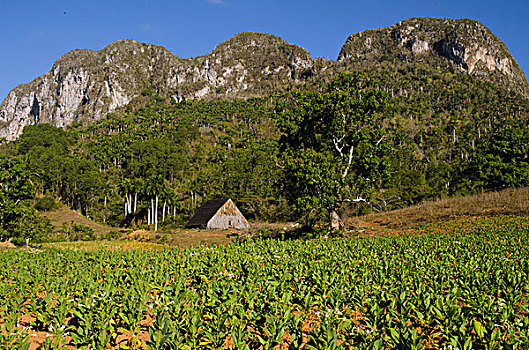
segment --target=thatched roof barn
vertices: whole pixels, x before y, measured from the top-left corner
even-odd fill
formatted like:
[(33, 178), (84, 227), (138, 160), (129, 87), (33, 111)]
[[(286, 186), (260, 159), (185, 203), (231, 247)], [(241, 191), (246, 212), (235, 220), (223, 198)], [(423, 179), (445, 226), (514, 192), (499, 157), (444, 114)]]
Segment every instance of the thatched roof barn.
[(201, 207), (185, 226), (187, 228), (195, 228), (204, 227), (214, 229), (226, 229), (231, 228), (242, 229), (246, 229), (250, 228), (249, 223), (238, 209), (231, 199), (225, 198), (219, 198), (217, 199), (209, 200)]

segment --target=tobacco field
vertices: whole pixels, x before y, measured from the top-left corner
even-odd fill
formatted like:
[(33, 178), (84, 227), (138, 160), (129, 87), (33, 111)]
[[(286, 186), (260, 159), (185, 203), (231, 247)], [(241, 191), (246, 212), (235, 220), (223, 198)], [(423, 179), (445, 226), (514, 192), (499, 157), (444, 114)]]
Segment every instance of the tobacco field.
[(470, 349), (529, 348), (529, 250), (529, 223), (526, 217), (498, 217), (461, 220), (410, 230), (398, 236), (321, 240), (258, 240), (224, 246), (148, 251), (125, 251), (21, 250), (0, 252), (0, 348), (83, 349), (135, 348), (158, 349), (430, 349)]

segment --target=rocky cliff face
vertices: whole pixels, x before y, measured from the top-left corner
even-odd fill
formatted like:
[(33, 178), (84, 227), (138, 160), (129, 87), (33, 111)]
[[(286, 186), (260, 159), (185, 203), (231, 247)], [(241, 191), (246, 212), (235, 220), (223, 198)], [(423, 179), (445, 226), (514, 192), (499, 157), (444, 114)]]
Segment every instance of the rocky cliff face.
[(0, 106), (0, 138), (16, 139), (26, 125), (44, 122), (59, 126), (99, 119), (129, 102), (146, 90), (155, 90), (158, 94), (177, 100), (199, 98), (242, 98), (267, 94), (271, 89), (282, 89), (309, 79), (326, 77), (334, 68), (355, 70), (387, 62), (402, 64), (418, 62), (446, 67), (454, 71), (477, 76), (529, 96), (528, 84), (522, 71), (503, 43), (484, 26), (477, 21), (425, 18), (413, 18), (382, 29), (365, 31), (351, 35), (343, 46), (337, 61), (313, 60), (307, 51), (272, 35), (255, 33), (241, 33), (222, 43), (209, 54), (191, 59), (179, 58), (163, 47), (141, 43), (131, 40), (119, 40), (96, 52), (88, 50), (75, 50), (60, 58), (48, 73), (12, 90)]
[(413, 62), (420, 62), (449, 69), (455, 72), (473, 75), (500, 85), (529, 97), (529, 88), (525, 75), (502, 41), (497, 38), (490, 30), (478, 21), (467, 19), (412, 18), (397, 23), (390, 27), (374, 30), (370, 30), (350, 35), (339, 54), (338, 61), (359, 69), (373, 64), (394, 63), (398, 65)]
[(27, 84), (21, 85), (12, 90), (0, 106), (0, 138), (12, 140), (20, 135), (24, 126), (43, 122), (62, 127), (74, 123), (100, 119), (117, 108), (125, 105), (145, 90), (154, 90), (161, 95), (171, 97), (175, 100), (198, 98), (237, 98), (261, 95), (273, 88), (280, 88), (311, 75), (313, 60), (307, 51), (272, 35), (255, 33), (241, 33), (221, 44), (210, 54), (190, 59), (179, 58), (163, 47), (141, 43), (131, 40), (120, 40), (112, 43), (100, 51), (76, 50), (61, 57), (53, 66), (51, 71)]

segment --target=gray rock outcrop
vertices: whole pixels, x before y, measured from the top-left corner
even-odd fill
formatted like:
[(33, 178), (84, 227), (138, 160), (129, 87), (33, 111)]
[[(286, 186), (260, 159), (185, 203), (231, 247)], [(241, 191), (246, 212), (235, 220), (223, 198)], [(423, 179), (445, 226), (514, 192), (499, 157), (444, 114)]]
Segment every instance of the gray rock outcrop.
[(391, 62), (397, 63), (404, 62), (420, 62), (449, 69), (455, 72), (473, 75), (500, 85), (529, 97), (529, 87), (525, 75), (502, 41), (497, 38), (487, 27), (477, 21), (466, 19), (410, 18), (386, 28), (366, 31), (350, 35), (340, 52), (338, 60), (358, 69), (374, 63)]
[(45, 122), (61, 127), (77, 122), (86, 122), (97, 120), (123, 106), (146, 90), (170, 97), (177, 101), (196, 98), (239, 98), (259, 95), (302, 79), (304, 74), (312, 69), (313, 60), (307, 51), (272, 35), (255, 33), (241, 33), (221, 44), (208, 55), (190, 59), (179, 58), (163, 47), (141, 43), (131, 40), (120, 40), (112, 43), (100, 51), (76, 50), (66, 54), (57, 61), (49, 72), (27, 84), (21, 85), (12, 90), (0, 106), (0, 138), (16, 139), (26, 125)]

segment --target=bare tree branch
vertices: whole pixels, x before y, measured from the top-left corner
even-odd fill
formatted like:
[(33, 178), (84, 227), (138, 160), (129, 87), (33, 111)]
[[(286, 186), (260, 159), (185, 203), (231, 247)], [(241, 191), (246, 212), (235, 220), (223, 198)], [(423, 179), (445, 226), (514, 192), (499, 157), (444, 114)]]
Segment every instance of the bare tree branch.
[(387, 136), (388, 135), (384, 135), (377, 141), (376, 146), (378, 146)]
[(362, 202), (367, 203), (369, 202), (365, 199), (360, 197), (355, 198), (357, 199), (344, 199), (343, 202)]
[(345, 136), (345, 135), (341, 137), (343, 138), (337, 139), (333, 134), (333, 143), (337, 151), (339, 152), (341, 158), (343, 154), (342, 151), (345, 145), (339, 146), (339, 142), (340, 144)]
[(352, 161), (353, 154), (354, 148), (354, 146), (351, 146), (349, 153), (348, 162), (343, 174), (342, 175), (342, 181), (344, 180), (347, 175), (351, 165)]

